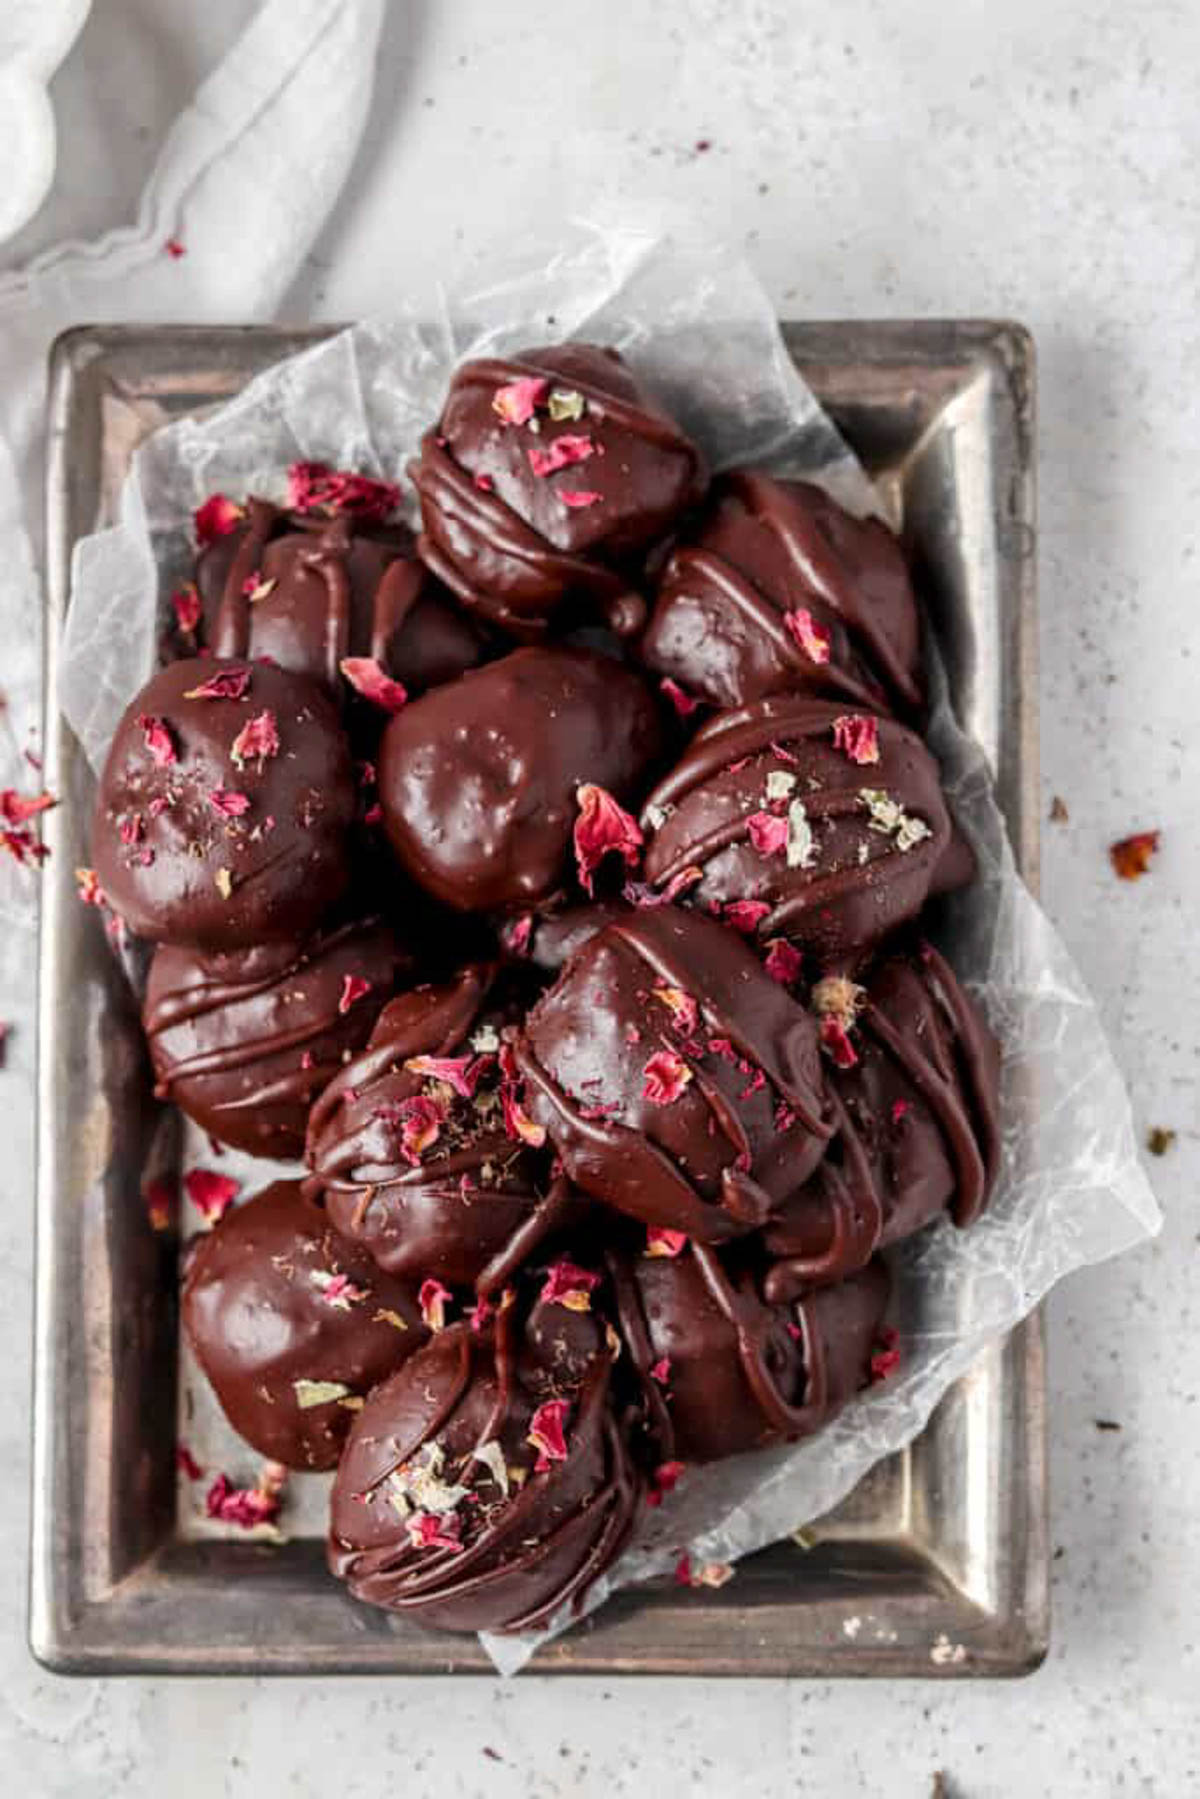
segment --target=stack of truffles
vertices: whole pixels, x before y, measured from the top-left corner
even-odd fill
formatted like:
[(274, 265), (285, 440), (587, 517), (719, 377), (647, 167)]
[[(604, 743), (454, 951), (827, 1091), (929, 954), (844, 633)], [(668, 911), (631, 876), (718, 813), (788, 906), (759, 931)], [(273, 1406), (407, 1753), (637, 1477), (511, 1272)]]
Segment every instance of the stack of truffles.
[(399, 521), (400, 487), (309, 463), (292, 468), (286, 506), (214, 495), (198, 513), (195, 580), (178, 596), (165, 662), (121, 719), (99, 789), (89, 890), (153, 948), (142, 1013), (158, 1091), (218, 1142), (307, 1167), (235, 1207), (193, 1248), (184, 1285), (184, 1324), (223, 1410), (248, 1445), (295, 1470), (333, 1469), (329, 1564), (356, 1597), (450, 1630), (520, 1630), (542, 1623), (610, 1566), (645, 1512), (695, 1465), (811, 1435), (896, 1360), (882, 1251), (946, 1211), (964, 1228), (984, 1207), (997, 1164), (996, 1046), (948, 964), (917, 934), (927, 900), (972, 876), (923, 739), (919, 617), (901, 547), (881, 522), (851, 518), (816, 487), (745, 469), (708, 480), (701, 454), (609, 349), (570, 344), (461, 367), (409, 473), (423, 522), (415, 539)]

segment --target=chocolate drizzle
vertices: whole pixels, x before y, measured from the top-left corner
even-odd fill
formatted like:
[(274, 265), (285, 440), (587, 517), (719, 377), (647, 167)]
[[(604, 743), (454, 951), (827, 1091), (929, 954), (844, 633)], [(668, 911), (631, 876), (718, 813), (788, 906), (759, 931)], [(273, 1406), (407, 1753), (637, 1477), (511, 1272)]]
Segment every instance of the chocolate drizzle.
[[(813, 1019), (769, 978), (737, 938), (707, 920), (666, 908), (638, 913), (587, 940), (529, 1017), (515, 1048), (532, 1115), (545, 1126), (574, 1184), (651, 1225), (683, 1231), (701, 1241), (717, 1241), (758, 1227), (817, 1163), (829, 1135)], [(677, 1098), (664, 1105), (647, 1102), (642, 1086), (645, 1061), (659, 1047), (678, 1057), (691, 1074)], [(667, 1012), (647, 989), (655, 978), (695, 999), (700, 1017), (696, 1030), (682, 1035), (667, 1028)], [(781, 1102), (790, 1113), (781, 1129), (776, 1114)]]
[[(874, 718), (879, 760), (860, 764), (834, 745), (834, 727), (843, 714), (837, 707), (796, 696), (773, 696), (714, 719), (698, 733), (674, 770), (650, 793), (641, 816), (648, 839), (644, 867), (651, 884), (664, 888), (687, 868), (699, 867), (704, 875), (687, 892), (687, 902), (715, 910), (736, 901), (764, 901), (768, 910), (754, 928), (760, 942), (781, 934), (794, 937), (826, 962), (856, 957), (887, 933), (915, 917), (929, 894), (968, 877), (971, 855), (954, 835), (939, 784), (937, 766), (919, 739), (895, 721)], [(792, 793), (773, 808), (781, 820), (798, 801), (812, 839), (807, 854), (793, 864), (781, 850), (762, 854), (751, 841), (750, 819), (771, 809), (764, 785), (769, 772), (791, 778)], [(879, 828), (870, 802), (879, 793), (923, 834), (902, 849), (898, 832)]]

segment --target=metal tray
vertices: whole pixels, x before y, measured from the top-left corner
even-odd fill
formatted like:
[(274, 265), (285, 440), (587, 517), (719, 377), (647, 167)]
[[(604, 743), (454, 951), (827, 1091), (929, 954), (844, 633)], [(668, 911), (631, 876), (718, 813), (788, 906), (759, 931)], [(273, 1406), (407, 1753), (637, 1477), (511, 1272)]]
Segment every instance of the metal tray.
[[(56, 655), (74, 541), (110, 521), (135, 445), (166, 419), (226, 399), (262, 368), (325, 334), (267, 328), (78, 328), (58, 340), (52, 355), (49, 423), (45, 779), (64, 801), (48, 818), (40, 944), (36, 1319), (31, 1644), (40, 1661), (63, 1672), (479, 1672), (491, 1667), (473, 1639), (444, 1638), (354, 1603), (325, 1573), (320, 1539), (301, 1535), (280, 1546), (195, 1539), (178, 1518), (174, 1469), (178, 1348), (173, 1244), (150, 1230), (137, 1194), (155, 1119), (135, 1012), (91, 914), (77, 903), (72, 870), (85, 860), (92, 783), (81, 750), (55, 709)], [(880, 1466), (813, 1532), (815, 1547), (780, 1544), (747, 1559), (723, 1590), (626, 1592), (536, 1656), (541, 1671), (802, 1675), (997, 1675), (1030, 1671), (1046, 1653), (1048, 1624), (1043, 1336), (1037, 1315), (984, 1355), (946, 1397), (918, 1442)], [(1017, 326), (985, 322), (792, 324), (784, 328), (795, 362), (883, 485), (910, 540), (965, 723), (990, 753), (1019, 864), (1036, 886), (1038, 780), (1031, 341)]]

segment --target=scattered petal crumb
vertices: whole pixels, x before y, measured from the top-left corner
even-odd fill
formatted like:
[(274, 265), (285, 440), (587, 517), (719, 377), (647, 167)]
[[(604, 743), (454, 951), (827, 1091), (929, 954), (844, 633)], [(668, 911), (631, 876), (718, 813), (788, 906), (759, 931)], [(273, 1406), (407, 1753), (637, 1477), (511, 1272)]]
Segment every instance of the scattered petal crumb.
[(1056, 794), (1052, 799), (1048, 815), (1050, 822), (1064, 824), (1069, 821), (1069, 810), (1064, 800)]
[(1153, 855), (1159, 850), (1160, 832), (1156, 829), (1135, 834), (1113, 843), (1109, 850), (1110, 861), (1117, 875), (1124, 880), (1135, 880), (1148, 872)]
[(172, 237), (165, 240), (164, 250), (171, 259), (177, 260), (186, 255), (186, 247), (177, 237)]
[(1173, 1129), (1155, 1126), (1149, 1130), (1146, 1140), (1146, 1146), (1150, 1153), (1159, 1157), (1166, 1155), (1173, 1146), (1176, 1140), (1176, 1133)]

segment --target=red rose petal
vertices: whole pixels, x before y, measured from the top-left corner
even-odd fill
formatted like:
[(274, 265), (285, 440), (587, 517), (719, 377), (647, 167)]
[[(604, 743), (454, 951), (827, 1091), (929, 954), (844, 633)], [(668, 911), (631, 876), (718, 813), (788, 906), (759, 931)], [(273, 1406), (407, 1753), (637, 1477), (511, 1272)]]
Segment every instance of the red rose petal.
[(576, 789), (576, 800), (580, 810), (574, 826), (574, 844), (579, 882), (590, 896), (593, 892), (593, 876), (604, 857), (611, 852), (620, 855), (629, 868), (636, 864), (643, 845), (643, 835), (636, 821), (605, 788), (595, 784), (584, 784)]
[(251, 803), (249, 796), (235, 790), (216, 789), (208, 794), (209, 803), (222, 817), (233, 818), (242, 816), (249, 810)]
[(473, 1098), (481, 1076), (491, 1064), (491, 1056), (439, 1057), (428, 1054), (407, 1059), (404, 1064), (405, 1069), (421, 1077), (447, 1083), (459, 1097), (469, 1100)]
[(600, 1276), (571, 1262), (568, 1257), (563, 1257), (548, 1268), (546, 1280), (539, 1296), (542, 1302), (560, 1304), (570, 1310), (581, 1312), (590, 1310), (590, 1294), (599, 1282)]
[(184, 699), (226, 699), (239, 700), (244, 697), (250, 685), (251, 671), (246, 666), (221, 671), (207, 678), (200, 686), (185, 693)]
[(204, 1217), (213, 1223), (219, 1222), (233, 1203), (240, 1190), (240, 1181), (208, 1169), (193, 1169), (184, 1176), (184, 1186), (189, 1200)]
[(380, 1107), (374, 1115), (401, 1124), (401, 1153), (412, 1166), (418, 1165), (424, 1152), (437, 1142), (445, 1115), (441, 1106), (431, 1097), (416, 1094), (393, 1107)]
[(178, 1468), (190, 1480), (195, 1481), (203, 1478), (205, 1472), (185, 1444), (179, 1443), (176, 1448), (176, 1463)]
[(587, 434), (561, 434), (546, 447), (536, 446), (530, 448), (527, 453), (534, 476), (545, 478), (560, 469), (587, 461), (595, 452), (595, 446)]
[(455, 1513), (436, 1514), (417, 1511), (405, 1520), (405, 1528), (413, 1547), (420, 1549), (440, 1548), (460, 1553), (465, 1547), (461, 1540), (461, 1522)]
[(172, 595), (170, 603), (175, 617), (177, 628), (183, 633), (190, 636), (194, 633), (201, 616), (201, 603), (198, 591), (194, 583), (186, 583), (183, 587)]
[(910, 1101), (900, 1098), (893, 1103), (890, 1114), (893, 1125), (899, 1125), (912, 1109)]
[(545, 400), (549, 387), (549, 379), (538, 377), (522, 377), (498, 388), (492, 397), (492, 409), (504, 425), (520, 426), (526, 424), (534, 415), (538, 406)]
[(232, 532), (244, 516), (244, 509), (236, 504), (223, 494), (218, 492), (210, 496), (192, 515), (198, 546), (203, 547)]
[(664, 677), (660, 683), (660, 689), (672, 705), (680, 718), (688, 718), (702, 703), (698, 698), (689, 694), (672, 677)]
[(169, 766), (179, 761), (170, 729), (165, 720), (159, 717), (143, 714), (138, 716), (137, 723), (143, 732), (146, 747), (153, 761), (159, 766)]
[(209, 1517), (227, 1523), (232, 1523), (247, 1529), (273, 1522), (278, 1515), (282, 1503), (279, 1487), (234, 1488), (224, 1473), (220, 1473), (214, 1480), (206, 1496), (206, 1510)]
[(699, 1008), (696, 999), (686, 991), (676, 987), (663, 985), (653, 988), (653, 994), (671, 1013), (675, 1026), (687, 1036), (691, 1036), (699, 1027)]
[(785, 987), (790, 987), (798, 979), (803, 967), (803, 956), (795, 947), (782, 938), (771, 939), (765, 959), (765, 967), (770, 976)]
[(647, 1495), (647, 1504), (653, 1507), (659, 1506), (665, 1497), (673, 1491), (685, 1469), (685, 1464), (679, 1460), (661, 1463), (653, 1472), (651, 1478), (652, 1484)]
[(34, 796), (23, 796), (12, 788), (0, 789), (0, 818), (8, 825), (21, 826), (33, 817), (57, 806), (58, 801), (46, 791)]
[(230, 754), (235, 766), (242, 769), (248, 761), (258, 760), (260, 771), (265, 760), (278, 754), (280, 745), (274, 712), (265, 710), (248, 721), (231, 744)]
[(743, 934), (753, 934), (759, 925), (770, 913), (771, 907), (765, 902), (746, 899), (726, 902), (721, 909), (721, 918), (735, 930)]
[(672, 1051), (664, 1049), (653, 1054), (645, 1064), (642, 1098), (653, 1104), (668, 1105), (677, 1101), (693, 1077), (693, 1071), (687, 1063)]
[(559, 1398), (544, 1402), (533, 1414), (526, 1440), (540, 1452), (539, 1472), (543, 1464), (567, 1460), (568, 1452), (565, 1431), (566, 1420), (571, 1408), (570, 1400)]
[(445, 1325), (445, 1310), (447, 1303), (452, 1302), (453, 1296), (450, 1290), (437, 1279), (430, 1277), (423, 1282), (418, 1292), (418, 1302), (424, 1322), (430, 1330), (436, 1332), (442, 1330)]
[(74, 870), (79, 899), (85, 904), (103, 908), (108, 904), (103, 890), (99, 883), (95, 869), (88, 867), (81, 867)]
[(506, 948), (513, 955), (522, 956), (527, 953), (534, 922), (533, 913), (527, 913), (503, 927), (501, 935)]
[(832, 728), (834, 747), (844, 753), (852, 762), (862, 765), (879, 763), (880, 757), (878, 738), (878, 722), (875, 717), (863, 715), (840, 715), (834, 722)]
[(794, 640), (812, 662), (818, 665), (828, 665), (831, 655), (831, 635), (828, 629), (814, 620), (810, 611), (804, 607), (784, 614), (784, 624)]
[(365, 698), (389, 713), (397, 713), (407, 702), (407, 691), (401, 683), (389, 677), (376, 660), (369, 658), (345, 658), (339, 664), (342, 674), (354, 689)]
[(166, 240), (163, 247), (167, 255), (174, 260), (178, 260), (186, 255), (186, 247), (177, 237), (171, 237)]
[(501, 1091), (502, 1110), (506, 1134), (513, 1140), (523, 1142), (533, 1148), (541, 1148), (546, 1142), (546, 1129), (531, 1119), (512, 1090), (506, 1084)]
[(664, 1386), (668, 1383), (670, 1376), (670, 1362), (668, 1357), (664, 1356), (650, 1366), (649, 1371), (650, 1376), (657, 1383)]
[(594, 490), (577, 490), (560, 487), (556, 491), (558, 499), (571, 510), (588, 508), (602, 501), (604, 495)]
[(878, 1382), (886, 1379), (900, 1366), (899, 1333), (894, 1327), (888, 1326), (883, 1328), (879, 1334), (881, 1347), (872, 1355), (870, 1367), (872, 1380)]
[(787, 819), (764, 811), (760, 811), (750, 815), (746, 822), (750, 842), (757, 853), (764, 856), (784, 853), (787, 847), (788, 833)]
[(495, 1313), (495, 1308), (486, 1297), (481, 1296), (467, 1315), (472, 1332), (481, 1333), (490, 1317)]
[(307, 513), (317, 509), (348, 515), (363, 523), (378, 523), (386, 519), (400, 507), (401, 496), (398, 486), (354, 471), (336, 470), (321, 462), (298, 462), (290, 467), (288, 473), (288, 505), (294, 512)]
[(688, 1239), (686, 1233), (664, 1227), (648, 1226), (646, 1255), (652, 1258), (676, 1258), (687, 1245)]
[(832, 1014), (827, 1014), (820, 1019), (819, 1034), (821, 1044), (838, 1068), (848, 1069), (856, 1065), (859, 1059), (854, 1045), (842, 1020)]
[(1159, 850), (1160, 833), (1157, 829), (1131, 835), (1112, 844), (1109, 851), (1110, 860), (1115, 871), (1120, 878), (1130, 880), (1139, 878), (1149, 871), (1152, 856)]

